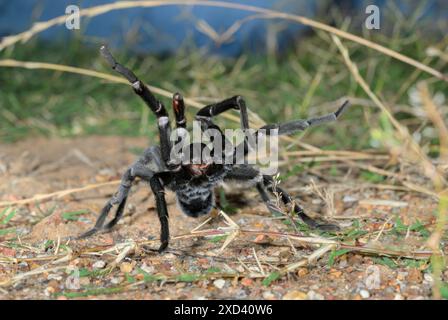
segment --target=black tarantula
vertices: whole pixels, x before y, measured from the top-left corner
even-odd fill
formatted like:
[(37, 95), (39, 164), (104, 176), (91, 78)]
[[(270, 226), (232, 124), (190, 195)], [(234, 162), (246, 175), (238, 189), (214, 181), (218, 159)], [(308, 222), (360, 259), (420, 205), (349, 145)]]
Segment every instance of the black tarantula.
[[(79, 237), (81, 238), (90, 236), (101, 230), (110, 230), (122, 217), (129, 192), (133, 182), (137, 177), (144, 181), (148, 182), (155, 197), (157, 211), (161, 226), (161, 232), (159, 253), (168, 247), (169, 235), (168, 213), (165, 198), (165, 188), (175, 192), (178, 205), (185, 214), (192, 217), (197, 217), (209, 213), (214, 206), (214, 187), (222, 182), (231, 181), (247, 182), (256, 187), (267, 207), (272, 212), (278, 212), (276, 205), (270, 200), (269, 193), (279, 196), (284, 205), (291, 206), (292, 211), (296, 214), (310, 227), (326, 230), (336, 230), (337, 226), (330, 224), (321, 224), (310, 218), (285, 190), (277, 186), (273, 175), (264, 175), (255, 166), (247, 164), (223, 163), (217, 163), (213, 161), (204, 161), (197, 163), (174, 163), (170, 157), (173, 146), (171, 139), (171, 128), (167, 110), (161, 102), (157, 100), (145, 84), (135, 76), (133, 72), (117, 62), (105, 46), (101, 46), (100, 52), (112, 68), (126, 78), (131, 84), (136, 94), (142, 98), (157, 118), (160, 138), (160, 146), (154, 146), (146, 149), (141, 157), (127, 169), (123, 176), (117, 193), (106, 203), (93, 228)], [(212, 118), (230, 109), (239, 110), (241, 127), (244, 132), (249, 129), (248, 115), (245, 103), (242, 97), (236, 96), (217, 103), (205, 106), (197, 112), (195, 119), (200, 122), (202, 130), (215, 129), (222, 134), (220, 128), (212, 122)], [(268, 135), (274, 128), (277, 135), (291, 134), (317, 124), (336, 120), (348, 105), (347, 100), (336, 112), (323, 116), (306, 120), (296, 120), (281, 124), (272, 124), (266, 125), (256, 131), (256, 137), (260, 129), (265, 129)], [(185, 105), (181, 94), (175, 93), (172, 101), (177, 129), (186, 129), (185, 110)], [(105, 221), (112, 207), (118, 205), (114, 218), (105, 225)], [(244, 157), (249, 152), (248, 142), (244, 139)], [(187, 147), (194, 149), (198, 144), (192, 144)], [(198, 145), (201, 150), (207, 147), (203, 144)], [(237, 148), (233, 147), (234, 155)]]

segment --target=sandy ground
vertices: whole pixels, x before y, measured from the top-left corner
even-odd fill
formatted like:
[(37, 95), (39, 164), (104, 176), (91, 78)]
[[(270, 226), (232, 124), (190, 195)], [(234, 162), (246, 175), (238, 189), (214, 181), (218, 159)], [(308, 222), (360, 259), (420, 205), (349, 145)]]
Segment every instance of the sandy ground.
[[(326, 253), (316, 261), (291, 268), (290, 272), (283, 274), (284, 268), (304, 259), (319, 248), (305, 241), (276, 237), (275, 233), (296, 233), (293, 228), (284, 223), (287, 219), (273, 218), (264, 207), (255, 190), (230, 190), (229, 201), (238, 211), (228, 216), (243, 229), (256, 231), (252, 233), (241, 233), (220, 253), (226, 237), (213, 235), (173, 239), (167, 252), (160, 254), (152, 250), (158, 247), (159, 224), (154, 207), (154, 199), (147, 185), (139, 183), (133, 188), (124, 217), (112, 232), (94, 236), (85, 240), (66, 240), (70, 236), (76, 236), (91, 227), (103, 205), (116, 189), (114, 184), (43, 201), (17, 206), (15, 216), (3, 228), (15, 228), (15, 232), (0, 235), (0, 299), (61, 299), (82, 298), (107, 299), (216, 299), (225, 298), (248, 299), (426, 299), (431, 297), (432, 277), (428, 270), (428, 262), (393, 256), (386, 258), (377, 252), (392, 250), (408, 253), (425, 250), (425, 230), (431, 230), (434, 220), (435, 202), (427, 197), (413, 193), (361, 186), (357, 181), (347, 180), (323, 181), (307, 172), (283, 182), (311, 213), (326, 214), (325, 203), (308, 186), (312, 177), (325, 190), (334, 190), (335, 220), (346, 230), (355, 230), (351, 236), (344, 238), (345, 243), (375, 249), (373, 254), (362, 253), (357, 250), (348, 253), (340, 250)], [(133, 150), (146, 148), (145, 139), (114, 137), (87, 137), (72, 139), (32, 139), (11, 145), (0, 145), (0, 201), (13, 201), (58, 191), (117, 180), (127, 167), (137, 156)], [(169, 206), (171, 235), (175, 237), (188, 234), (208, 217), (197, 219), (187, 217), (177, 209), (173, 195), (168, 191), (167, 199)], [(226, 225), (223, 217), (214, 213), (215, 217), (201, 229), (219, 230)], [(400, 217), (405, 226), (414, 225), (417, 218), (425, 228), (397, 231), (396, 217)], [(74, 287), (70, 285), (76, 270), (81, 273)], [(306, 232), (299, 235), (315, 237), (315, 232)], [(358, 231), (353, 225), (354, 221), (362, 222)], [(154, 241), (145, 241), (152, 236)]]

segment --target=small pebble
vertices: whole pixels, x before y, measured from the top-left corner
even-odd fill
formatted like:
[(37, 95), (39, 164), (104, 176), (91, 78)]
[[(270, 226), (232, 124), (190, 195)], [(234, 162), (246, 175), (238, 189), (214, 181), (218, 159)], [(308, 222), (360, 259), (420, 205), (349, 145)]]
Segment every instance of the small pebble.
[(331, 269), (329, 275), (332, 278), (337, 279), (341, 277), (342, 275), (342, 271), (337, 270), (335, 269)]
[(245, 291), (241, 289), (239, 290), (235, 293), (235, 298), (238, 299), (243, 299), (247, 298), (247, 295)]
[(143, 263), (143, 265), (139, 268), (141, 269), (145, 272), (151, 274), (155, 271), (155, 268), (153, 266), (149, 266), (145, 263)]
[(213, 282), (213, 283), (216, 288), (221, 289), (225, 286), (226, 282), (224, 279), (218, 279)]
[(249, 278), (244, 278), (241, 280), (241, 284), (244, 286), (249, 287), (253, 285), (253, 280)]
[(413, 268), (409, 270), (407, 278), (407, 281), (413, 283), (421, 283), (422, 279), (422, 272), (419, 270), (415, 268)]
[(300, 277), (302, 277), (308, 274), (308, 270), (305, 268), (299, 268), (298, 272), (297, 270), (297, 275)]
[(342, 259), (339, 263), (339, 268), (343, 268), (347, 267), (348, 264), (346, 259)]
[(424, 273), (424, 280), (430, 283), (431, 283), (433, 282), (433, 278), (431, 274), (427, 273)]
[(309, 300), (324, 300), (324, 299), (323, 295), (315, 292), (316, 291), (311, 290), (309, 291), (308, 291), (307, 295)]
[(243, 273), (245, 270), (243, 266), (239, 265), (236, 267), (236, 270), (241, 273)]
[(105, 267), (106, 263), (105, 261), (101, 260), (97, 261), (91, 266), (95, 269), (103, 269)]
[(352, 202), (354, 202), (358, 200), (357, 198), (349, 195), (345, 195), (343, 198), (343, 202), (347, 203)]
[(120, 284), (122, 280), (123, 279), (115, 277), (111, 279), (111, 283), (114, 284)]
[(52, 287), (51, 286), (47, 287), (44, 291), (44, 295), (48, 297), (49, 297), (55, 292), (55, 288)]
[(306, 293), (300, 291), (294, 290), (285, 294), (282, 299), (285, 300), (306, 300), (308, 296), (307, 295)]
[(133, 268), (132, 264), (127, 262), (123, 262), (120, 266), (120, 268), (121, 272), (126, 273), (130, 273), (133, 269)]
[(370, 295), (369, 291), (368, 291), (364, 289), (362, 290), (360, 290), (360, 294), (363, 299), (366, 299), (370, 297)]
[(172, 260), (176, 259), (176, 256), (174, 254), (170, 253), (164, 253), (164, 259), (168, 260)]
[(401, 294), (397, 294), (394, 296), (394, 300), (404, 300), (404, 298)]
[(269, 300), (275, 299), (275, 295), (270, 291), (266, 291), (264, 292), (263, 293), (263, 298)]
[(104, 168), (99, 170), (99, 175), (110, 176), (114, 176), (114, 171), (112, 169), (108, 168)]
[(405, 278), (408, 276), (408, 272), (398, 272), (397, 279), (398, 280), (402, 281), (406, 279)]

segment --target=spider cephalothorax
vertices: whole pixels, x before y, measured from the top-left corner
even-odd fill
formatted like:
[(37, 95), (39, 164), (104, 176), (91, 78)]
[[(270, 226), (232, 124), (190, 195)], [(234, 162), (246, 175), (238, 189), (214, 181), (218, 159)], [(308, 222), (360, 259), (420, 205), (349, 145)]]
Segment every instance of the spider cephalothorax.
[[(160, 146), (149, 147), (138, 160), (125, 171), (118, 192), (107, 202), (93, 228), (80, 237), (87, 237), (101, 230), (110, 230), (122, 217), (130, 189), (135, 178), (148, 182), (155, 196), (157, 211), (161, 225), (161, 245), (158, 251), (163, 251), (168, 245), (169, 237), (168, 214), (164, 192), (165, 188), (175, 192), (178, 205), (187, 216), (196, 217), (209, 213), (215, 205), (214, 188), (222, 182), (231, 181), (245, 182), (256, 187), (266, 205), (271, 212), (278, 212), (278, 207), (270, 200), (269, 193), (275, 195), (307, 224), (311, 227), (330, 230), (338, 227), (331, 224), (320, 224), (305, 214), (303, 210), (286, 191), (277, 186), (272, 175), (264, 174), (253, 165), (236, 160), (246, 157), (251, 148), (250, 143), (246, 138), (238, 146), (223, 147), (227, 140), (218, 126), (213, 123), (212, 118), (232, 108), (240, 112), (241, 126), (242, 132), (249, 132), (249, 121), (245, 102), (239, 95), (204, 107), (197, 112), (196, 117), (202, 131), (215, 130), (215, 138), (211, 140), (216, 143), (216, 137), (221, 138), (217, 150), (211, 149), (204, 143), (194, 143), (180, 144), (181, 138), (172, 139), (170, 122), (167, 111), (162, 103), (156, 99), (147, 86), (136, 77), (133, 72), (116, 62), (104, 45), (100, 51), (112, 68), (126, 78), (131, 84), (136, 94), (140, 96), (157, 118), (160, 140)], [(281, 124), (269, 124), (255, 131), (255, 142), (261, 134), (276, 135), (290, 134), (320, 123), (336, 120), (348, 104), (347, 100), (336, 112), (320, 117), (303, 120), (296, 120)], [(185, 105), (181, 95), (177, 92), (173, 97), (173, 107), (177, 129), (182, 137), (186, 130)], [(105, 225), (105, 220), (114, 205), (118, 205), (115, 217)], [(180, 145), (182, 152), (173, 155), (173, 150)], [(242, 150), (242, 154), (237, 155), (237, 150)], [(199, 151), (200, 157), (193, 151)], [(225, 158), (227, 161), (217, 161)], [(209, 156), (202, 157), (204, 153)]]

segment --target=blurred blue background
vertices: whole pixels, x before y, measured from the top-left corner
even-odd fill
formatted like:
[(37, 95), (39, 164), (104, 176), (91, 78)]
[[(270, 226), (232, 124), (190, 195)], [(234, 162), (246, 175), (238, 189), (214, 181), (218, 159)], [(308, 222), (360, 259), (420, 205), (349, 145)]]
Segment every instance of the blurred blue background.
[[(113, 11), (93, 18), (81, 20), (81, 30), (77, 32), (69, 31), (63, 26), (54, 27), (38, 36), (46, 41), (55, 41), (75, 35), (82, 35), (84, 42), (95, 42), (100, 38), (116, 46), (125, 46), (134, 50), (155, 53), (169, 53), (174, 51), (182, 44), (189, 42), (215, 53), (232, 56), (237, 55), (243, 51), (256, 51), (268, 49), (282, 51), (293, 41), (300, 39), (307, 32), (306, 28), (298, 24), (258, 19), (248, 21), (229, 39), (223, 43), (211, 36), (209, 30), (214, 30), (217, 34), (221, 34), (238, 21), (254, 14), (237, 10), (205, 7), (173, 6), (150, 8), (139, 8)], [(359, 18), (357, 23), (361, 24), (365, 14), (365, 5), (375, 4), (387, 11), (389, 6), (397, 9), (405, 15), (413, 13), (419, 7), (421, 11), (421, 18), (432, 18), (448, 17), (448, 0), (409, 1), (401, 0), (390, 1), (382, 0), (369, 1), (359, 0), (323, 0), (319, 1), (301, 0), (254, 0), (250, 1), (232, 1), (301, 15), (331, 23), (331, 10), (335, 8), (350, 16)], [(44, 21), (65, 14), (65, 9), (68, 5), (75, 4), (83, 8), (109, 3), (114, 1), (96, 0), (83, 1), (75, 0), (0, 0), (0, 36), (18, 33), (27, 29), (35, 22)]]

